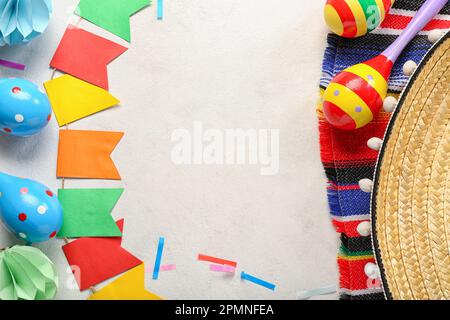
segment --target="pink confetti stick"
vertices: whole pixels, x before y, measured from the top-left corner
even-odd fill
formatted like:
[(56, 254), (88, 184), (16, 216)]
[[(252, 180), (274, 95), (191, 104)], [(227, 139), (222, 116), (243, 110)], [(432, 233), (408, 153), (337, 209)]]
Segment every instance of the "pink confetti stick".
[(218, 272), (222, 272), (233, 273), (235, 272), (236, 268), (232, 267), (233, 266), (221, 265), (211, 264), (210, 267), (210, 271)]
[(172, 271), (176, 269), (176, 265), (175, 264), (172, 264), (168, 265), (164, 265), (160, 266), (160, 270), (161, 272), (168, 271)]
[(6, 60), (0, 59), (0, 66), (1, 66), (14, 69), (21, 70), (25, 70), (25, 65), (21, 64)]

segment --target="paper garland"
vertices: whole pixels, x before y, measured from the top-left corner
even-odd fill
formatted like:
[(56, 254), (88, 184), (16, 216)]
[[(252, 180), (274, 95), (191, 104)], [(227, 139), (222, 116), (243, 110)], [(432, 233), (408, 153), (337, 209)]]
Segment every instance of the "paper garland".
[[(58, 236), (67, 239), (63, 250), (82, 291), (126, 271), (126, 273), (93, 294), (89, 299), (138, 299), (153, 300), (161, 298), (145, 289), (143, 262), (121, 247), (121, 239), (123, 228), (123, 219), (115, 223), (111, 216), (111, 211), (124, 189), (64, 189), (64, 184), (58, 194), (64, 210), (64, 221)], [(124, 47), (104, 38), (74, 26), (68, 26), (49, 66), (68, 74), (47, 81), (44, 85), (59, 125), (63, 126), (119, 104), (119, 100), (109, 93), (107, 66), (110, 62), (126, 51)], [(110, 179), (122, 179), (110, 156), (116, 146), (123, 136), (123, 132), (115, 132), (80, 130), (60, 130), (60, 137), (58, 149), (57, 178)], [(81, 0), (77, 12), (83, 18), (130, 41), (129, 17), (150, 3), (150, 0)], [(67, 238), (82, 237), (69, 243)]]
[(89, 32), (71, 25), (69, 25), (65, 32), (63, 37), (50, 63), (51, 67), (67, 73), (80, 79), (102, 88), (108, 91), (108, 84), (107, 65), (123, 53), (128, 50), (127, 48)]
[(121, 180), (120, 175), (110, 156), (113, 151), (123, 136), (124, 132), (89, 131), (83, 130), (60, 130), (57, 166), (57, 177), (73, 178), (108, 179)]
[[(137, 258), (122, 247), (121, 246), (122, 237), (118, 237), (112, 238), (99, 237), (95, 238), (82, 238), (69, 243), (63, 246), (63, 250), (69, 264), (72, 268), (73, 273), (81, 291), (85, 290), (93, 286), (111, 278), (143, 263)], [(122, 218), (117, 224), (122, 233), (124, 221)]]
[[(94, 293), (87, 299), (94, 300), (158, 300), (163, 299), (145, 289), (145, 268), (143, 262), (121, 247), (123, 227), (123, 219), (114, 224), (111, 215), (111, 211), (124, 189), (63, 189), (58, 193), (65, 212), (63, 226), (57, 237), (67, 238), (82, 237), (63, 246), (63, 251), (71, 267), (81, 291), (91, 288)], [(107, 64), (128, 49), (113, 42), (74, 26), (68, 26), (49, 66), (69, 74), (48, 81), (44, 84), (60, 127), (121, 103), (108, 92)], [(121, 179), (110, 155), (124, 134), (120, 132), (92, 131), (83, 130), (61, 130), (58, 152), (57, 177), (65, 178)], [(129, 16), (151, 3), (149, 0), (136, 0), (132, 3), (127, 0), (81, 0), (77, 12), (83, 18), (129, 41), (130, 35)], [(197, 260), (213, 262), (210, 266), (210, 270), (216, 272), (235, 273), (237, 264), (233, 261), (199, 254)], [(176, 269), (175, 265), (161, 266), (161, 257), (165, 238), (160, 238), (153, 276), (157, 280), (159, 271), (168, 271)], [(275, 285), (241, 271), (241, 278), (275, 291)], [(122, 273), (119, 277), (98, 291), (92, 287)], [(163, 1), (158, 1), (158, 18), (163, 19)]]
[(123, 235), (111, 216), (111, 212), (124, 190), (125, 189), (59, 189), (58, 196), (64, 211), (62, 227), (56, 236), (69, 238), (80, 237), (117, 237)]

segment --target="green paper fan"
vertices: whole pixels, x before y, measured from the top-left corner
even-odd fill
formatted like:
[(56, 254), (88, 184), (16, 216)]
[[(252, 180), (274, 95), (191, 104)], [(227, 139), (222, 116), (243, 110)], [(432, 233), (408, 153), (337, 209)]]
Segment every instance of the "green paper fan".
[(36, 248), (28, 246), (14, 246), (0, 252), (0, 300), (41, 300), (52, 299), (56, 294), (58, 286), (58, 278), (55, 266), (49, 258)]

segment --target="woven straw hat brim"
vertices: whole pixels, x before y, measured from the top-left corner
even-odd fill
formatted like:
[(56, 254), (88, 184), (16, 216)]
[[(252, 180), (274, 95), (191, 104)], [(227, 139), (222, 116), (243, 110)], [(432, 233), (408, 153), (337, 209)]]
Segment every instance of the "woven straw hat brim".
[(432, 49), (424, 59), (408, 84), (391, 119), (378, 160), (372, 197), (372, 239), (386, 297), (390, 299), (450, 299), (450, 109), (450, 36), (448, 32)]

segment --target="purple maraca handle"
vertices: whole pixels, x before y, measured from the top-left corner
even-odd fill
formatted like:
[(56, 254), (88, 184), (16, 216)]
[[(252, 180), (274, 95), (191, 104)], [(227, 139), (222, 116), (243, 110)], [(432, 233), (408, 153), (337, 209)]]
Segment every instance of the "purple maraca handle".
[(427, 0), (422, 6), (415, 16), (406, 28), (392, 45), (387, 48), (382, 54), (388, 58), (394, 63), (398, 58), (402, 52), (412, 39), (436, 16), (449, 0)]

